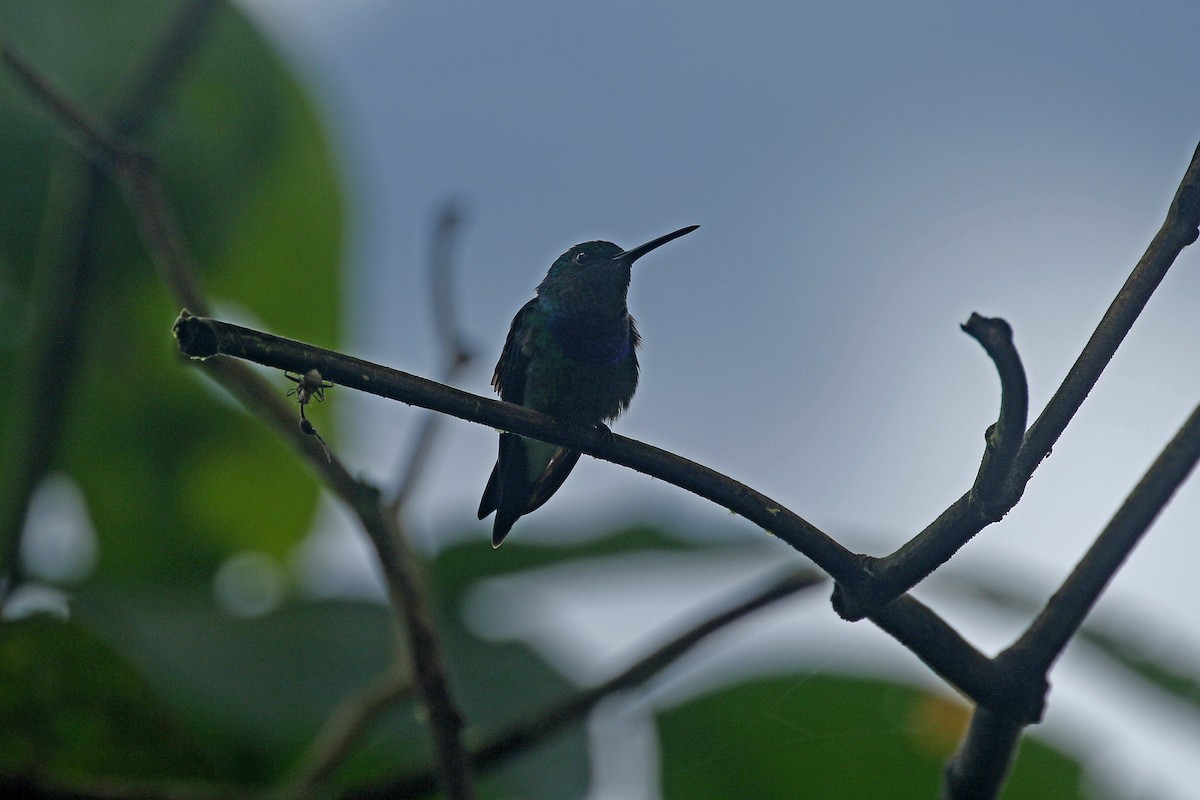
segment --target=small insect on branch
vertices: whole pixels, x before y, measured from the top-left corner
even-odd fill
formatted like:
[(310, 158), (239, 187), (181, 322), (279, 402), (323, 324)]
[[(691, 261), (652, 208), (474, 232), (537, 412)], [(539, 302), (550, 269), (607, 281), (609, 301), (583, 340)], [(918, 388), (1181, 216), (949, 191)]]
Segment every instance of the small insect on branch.
[(305, 417), (305, 408), (313, 399), (322, 403), (325, 399), (325, 390), (334, 387), (333, 383), (323, 379), (319, 371), (315, 368), (309, 370), (302, 374), (286, 371), (283, 376), (298, 385), (294, 388), (288, 391), (287, 396), (296, 396), (299, 405), (300, 415), (299, 428), (306, 435), (314, 436), (321, 445), (325, 454), (327, 461), (331, 461), (331, 456), (327, 445), (310, 421)]

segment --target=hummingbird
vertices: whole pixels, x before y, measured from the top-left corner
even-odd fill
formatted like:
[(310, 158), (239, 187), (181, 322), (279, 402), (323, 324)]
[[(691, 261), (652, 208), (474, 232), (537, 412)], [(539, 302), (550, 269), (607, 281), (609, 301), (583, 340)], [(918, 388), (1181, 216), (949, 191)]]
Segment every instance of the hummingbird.
[[(491, 382), (503, 401), (519, 404), (578, 425), (603, 426), (627, 408), (636, 389), (639, 370), (636, 351), (641, 339), (626, 304), (633, 262), (649, 252), (699, 228), (693, 224), (628, 250), (606, 241), (590, 241), (573, 246), (555, 260), (532, 299), (520, 309), (513, 320)], [(498, 457), (483, 494), (478, 511), (479, 520), (496, 511), (491, 544), (498, 548), (518, 518), (539, 508), (559, 489), (579, 459), (580, 452), (509, 433), (500, 433)]]

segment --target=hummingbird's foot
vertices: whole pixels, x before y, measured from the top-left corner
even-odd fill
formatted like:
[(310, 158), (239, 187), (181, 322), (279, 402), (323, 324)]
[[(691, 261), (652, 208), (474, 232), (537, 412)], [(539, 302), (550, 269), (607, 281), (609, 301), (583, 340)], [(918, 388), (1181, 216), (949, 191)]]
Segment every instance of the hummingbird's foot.
[(601, 432), (605, 437), (609, 446), (615, 446), (615, 437), (609, 426), (603, 422), (598, 422), (594, 424), (594, 428)]

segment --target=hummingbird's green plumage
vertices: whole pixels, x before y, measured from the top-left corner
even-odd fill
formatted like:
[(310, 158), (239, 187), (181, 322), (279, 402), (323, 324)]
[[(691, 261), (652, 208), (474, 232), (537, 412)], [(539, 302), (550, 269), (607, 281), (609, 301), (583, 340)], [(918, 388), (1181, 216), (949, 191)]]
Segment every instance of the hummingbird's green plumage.
[[(627, 251), (610, 242), (597, 241), (577, 244), (557, 259), (537, 289), (537, 296), (516, 313), (491, 383), (503, 399), (582, 425), (594, 425), (615, 419), (629, 404), (639, 379), (636, 349), (640, 340), (633, 318), (629, 315), (626, 300), (633, 261), (654, 249), (698, 228), (691, 225)], [(498, 457), (477, 511), (481, 520), (494, 510), (493, 547), (498, 547), (518, 518), (540, 507), (562, 484), (579, 459), (580, 453), (509, 433), (501, 433)]]

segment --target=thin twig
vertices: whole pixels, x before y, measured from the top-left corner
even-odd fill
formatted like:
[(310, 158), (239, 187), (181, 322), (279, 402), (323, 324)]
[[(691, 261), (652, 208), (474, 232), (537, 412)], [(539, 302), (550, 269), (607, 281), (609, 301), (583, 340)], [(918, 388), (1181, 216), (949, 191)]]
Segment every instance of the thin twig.
[[(310, 747), (310, 752), (303, 762), (300, 772), (288, 786), (277, 794), (274, 800), (302, 800), (311, 796), (320, 784), (324, 782), (349, 754), (354, 744), (367, 730), (369, 723), (385, 711), (412, 694), (412, 685), (407, 675), (396, 669), (386, 671), (359, 692), (345, 698), (328, 718)], [(429, 781), (435, 782), (432, 773)]]
[(970, 503), (979, 508), (982, 516), (998, 520), (1008, 511), (1003, 498), (1011, 496), (1010, 485), (1011, 471), (1024, 436), (1028, 413), (1028, 385), (1024, 369), (1014, 344), (1011, 326), (1005, 320), (972, 314), (962, 329), (978, 341), (995, 364), (1001, 383), (1001, 402), (997, 422), (987, 430), (985, 451), (975, 480), (970, 492)]
[[(400, 678), (390, 671), (364, 693), (348, 699), (330, 719), (315, 741), (296, 781), (283, 794), (284, 799), (305, 797), (323, 781), (342, 758), (349, 753), (372, 719), (397, 699), (387, 692)], [(434, 232), (429, 268), (434, 321), (443, 357), (441, 381), (449, 384), (469, 362), (470, 354), (458, 329), (451, 284), (453, 264), (452, 252), (456, 232), (461, 220), (461, 212), (455, 204), (449, 202), (438, 216)], [(397, 488), (386, 509), (395, 521), (395, 534), (402, 538), (401, 513), (422, 474), (444, 416), (427, 411), (418, 433), (401, 470)], [(401, 663), (407, 658), (404, 652), (397, 655)], [(407, 544), (402, 540), (397, 546), (407, 548)]]
[(1106, 586), (1177, 490), (1189, 476), (1200, 459), (1200, 406), (1197, 407), (1147, 471), (1117, 511), (1085, 555), (1026, 632), (1012, 648), (1037, 669), (1048, 670), (1074, 635)]
[[(1085, 555), (1027, 630), (1014, 644), (997, 656), (994, 662), (1014, 686), (1024, 687), (1027, 695), (1045, 695), (1048, 672), (1069, 641), (1076, 635), (1101, 593), (1167, 503), (1200, 461), (1200, 409), (1199, 405), (1148, 470)], [(946, 799), (995, 798), (1013, 758), (1020, 727), (979, 708), (968, 733), (947, 772)]]
[(1026, 436), (1017, 460), (1018, 474), (1031, 474), (1046, 456), (1093, 387), (1128, 332), (1182, 250), (1196, 241), (1200, 227), (1200, 145), (1198, 145), (1170, 205), (1164, 222), (1112, 303), (1062, 383)]
[(92, 156), (98, 156), (111, 162), (119, 162), (129, 157), (135, 149), (110, 126), (88, 113), (68, 99), (66, 95), (38, 71), (7, 42), (0, 41), (0, 57), (13, 75), (55, 116), (64, 129), (82, 138), (85, 153)]
[(1003, 517), (1020, 496), (1021, 486), (1014, 487), (1011, 477), (1012, 467), (1024, 434), (1028, 410), (1028, 388), (1024, 369), (1014, 344), (1011, 327), (1004, 319), (983, 317), (973, 313), (962, 329), (982, 345), (996, 367), (1001, 382), (1001, 399), (998, 420), (986, 431), (984, 452), (973, 486), (922, 532), (888, 557), (865, 559), (865, 566), (876, 578), (862, 591), (850, 594), (839, 584), (833, 596), (834, 609), (845, 619), (856, 620), (879, 608), (917, 584), (949, 559), (986, 525)]
[(127, 91), (125, 99), (112, 116), (113, 128), (125, 136), (135, 136), (143, 130), (153, 114), (161, 105), (190, 61), (207, 28), (209, 22), (219, 6), (218, 0), (192, 0), (179, 8), (142, 66), (136, 70), (132, 87)]
[[(539, 713), (491, 737), (472, 750), (473, 765), (482, 771), (530, 749), (569, 725), (583, 720), (599, 702), (619, 692), (639, 686), (664, 670), (705, 638), (760, 609), (823, 583), (825, 578), (808, 572), (793, 572), (770, 582), (747, 599), (709, 618), (678, 635), (621, 672), (600, 684), (565, 698)], [(400, 778), (387, 784), (349, 793), (343, 800), (382, 800), (386, 798), (422, 796), (434, 789), (433, 774), (427, 771)]]
[[(1196, 241), (1200, 224), (1200, 148), (1199, 144), (1170, 204), (1165, 221), (1106, 312), (1072, 368), (1035, 423), (1027, 430), (1006, 476), (996, 475), (993, 493), (981, 502), (976, 486), (960, 497), (913, 539), (889, 556), (863, 561), (879, 580), (864, 587), (862, 593), (847, 593), (844, 586), (835, 590), (834, 607), (845, 619), (858, 620), (869, 611), (910, 589), (985, 527), (1001, 518), (1018, 503), (1034, 471), (1050, 452), (1181, 251)], [(997, 360), (1003, 387), (1005, 383), (1005, 367)]]
[(60, 256), (45, 257), (36, 269), (31, 297), (29, 344), (17, 374), (14, 396), (22, 398), (10, 412), (0, 465), (4, 475), (0, 488), (0, 572), (0, 608), (25, 579), (20, 557), (24, 525), (34, 491), (51, 469), (64, 429), (62, 420), (70, 390), (78, 374), (88, 299), (96, 281), (97, 261), (90, 256), (100, 189), (96, 170), (65, 164), (58, 175), (76, 185), (49, 195), (63, 197), (63, 208), (51, 211), (46, 222), (54, 227), (62, 244)]
[[(452, 385), (473, 357), (473, 351), (466, 344), (458, 322), (452, 282), (454, 261), (452, 253), (462, 216), (461, 210), (455, 203), (448, 203), (442, 210), (436, 222), (431, 250), (429, 275), (430, 279), (434, 325), (441, 352), (442, 363), (439, 375), (439, 382)], [(398, 516), (412, 495), (419, 479), (425, 472), (424, 468), (444, 419), (443, 415), (427, 411), (399, 472), (397, 487), (389, 504), (389, 511)]]

